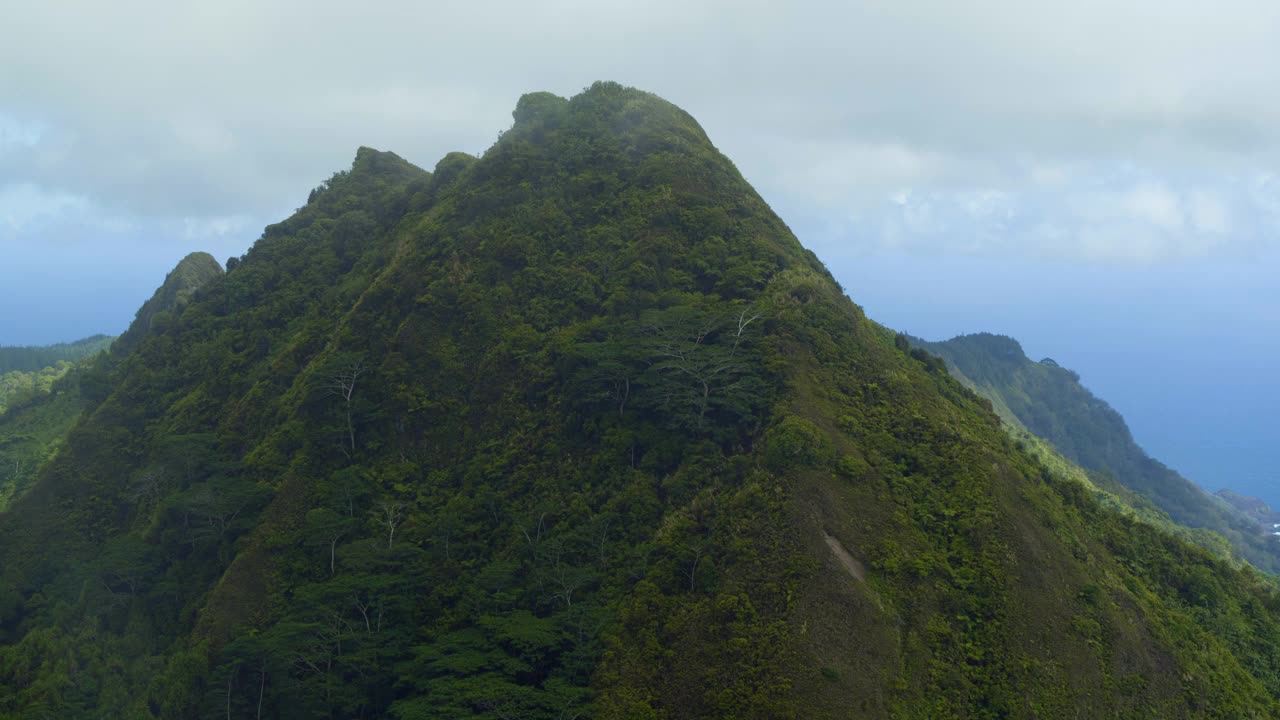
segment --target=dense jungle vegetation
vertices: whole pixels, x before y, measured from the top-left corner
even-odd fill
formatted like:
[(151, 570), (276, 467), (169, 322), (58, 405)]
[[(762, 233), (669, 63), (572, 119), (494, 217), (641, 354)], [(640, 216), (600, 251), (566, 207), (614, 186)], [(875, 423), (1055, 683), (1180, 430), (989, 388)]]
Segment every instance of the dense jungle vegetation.
[(73, 342), (42, 346), (0, 346), (0, 375), (5, 375), (11, 372), (37, 372), (56, 365), (61, 362), (72, 362), (95, 354), (109, 347), (114, 338), (106, 335), (96, 335)]
[(14, 369), (0, 376), (0, 511), (29, 488), (43, 465), (56, 454), (64, 438), (85, 407), (84, 397), (101, 397), (110, 391), (108, 385), (113, 359), (126, 355), (149, 329), (152, 318), (162, 313), (171, 313), (185, 303), (195, 289), (222, 273), (222, 267), (207, 253), (193, 253), (179, 263), (152, 297), (142, 307), (128, 330), (120, 338), (98, 335), (77, 342), (43, 347), (0, 348), (0, 363), (10, 367), (27, 367), (52, 360), (53, 365), (32, 371)]
[(0, 510), (4, 509), (11, 498), (25, 490), (42, 464), (49, 459), (81, 409), (78, 400), (78, 371), (94, 356), (109, 347), (114, 338), (98, 335), (75, 342), (42, 347), (0, 347)]
[(10, 406), (29, 404), (34, 398), (50, 393), (55, 382), (72, 369), (75, 363), (83, 358), (90, 357), (108, 348), (115, 338), (103, 335), (98, 335), (75, 342), (35, 347), (0, 347), (0, 415)]
[(913, 345), (945, 358), (949, 369), (963, 382), (992, 401), (1006, 422), (1047, 440), (1066, 457), (1091, 473), (1094, 483), (1120, 496), (1128, 497), (1134, 506), (1151, 506), (1174, 523), (1208, 532), (1195, 535), (1199, 545), (1221, 548), (1227, 556), (1241, 558), (1270, 573), (1280, 572), (1280, 545), (1253, 520), (1148, 455), (1138, 446), (1121, 415), (1082, 385), (1079, 376), (1048, 358), (1036, 363), (1026, 357), (1020, 345), (1011, 338), (981, 332), (935, 343), (909, 338)]
[(150, 315), (134, 346), (113, 353), (78, 385), (83, 411), (31, 488), (0, 515), (0, 718), (863, 718), (1268, 718), (1280, 713), (1280, 599), (1260, 576), (1100, 503), (1084, 484), (1053, 471), (1004, 432), (991, 404), (948, 375), (942, 362), (867, 319), (685, 112), (648, 93), (600, 82), (568, 101), (542, 92), (520, 98), (513, 126), (480, 158), (455, 152), (428, 173), (392, 154), (361, 148), (352, 166), (314, 189), (305, 205), (174, 307)]

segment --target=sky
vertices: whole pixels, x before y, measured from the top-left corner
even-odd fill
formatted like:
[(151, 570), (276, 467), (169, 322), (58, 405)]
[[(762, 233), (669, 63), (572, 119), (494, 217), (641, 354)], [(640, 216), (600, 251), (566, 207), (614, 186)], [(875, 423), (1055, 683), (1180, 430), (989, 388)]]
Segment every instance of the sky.
[(1210, 489), (1228, 486), (1280, 504), (1276, 358), (1280, 352), (1280, 92), (1280, 5), (1273, 0), (1032, 2), (1027, 0), (812, 2), (577, 2), (303, 2), (52, 2), (6, 6), (0, 29), (0, 303), (0, 344), (39, 344), (123, 329), (169, 268), (194, 249), (223, 258), (243, 253), (266, 225), (290, 214), (323, 179), (348, 166), (360, 144), (393, 151), (428, 169), (449, 151), (481, 152), (508, 126), (519, 94), (542, 89), (569, 96), (601, 78), (656, 92), (686, 109), (875, 320), (932, 340), (982, 330), (1015, 336), (1033, 358), (1051, 355), (1124, 415), (1147, 451)]

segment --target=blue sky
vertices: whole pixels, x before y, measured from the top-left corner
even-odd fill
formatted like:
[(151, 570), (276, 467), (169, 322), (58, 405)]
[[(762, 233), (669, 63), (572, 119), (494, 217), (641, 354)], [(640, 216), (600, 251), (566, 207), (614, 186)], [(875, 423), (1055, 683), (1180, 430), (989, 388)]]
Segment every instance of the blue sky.
[(391, 150), (426, 168), (453, 149), (479, 154), (509, 124), (516, 97), (534, 89), (570, 95), (597, 79), (612, 79), (656, 92), (687, 109), (870, 314), (885, 324), (935, 339), (983, 329), (1017, 336), (1033, 357), (1049, 355), (1080, 372), (1086, 384), (1120, 410), (1151, 453), (1209, 487), (1230, 486), (1280, 502), (1275, 414), (1279, 303), (1274, 279), (1280, 254), (1280, 6), (1271, 0), (1078, 2), (867, 0), (858, 3), (557, 0), (539, 4), (489, 0), (444, 6), (409, 2), (226, 2), (194, 5), (132, 0), (124, 3), (29, 3), (7, 8), (0, 32), (0, 254), (0, 344), (40, 343), (121, 330), (173, 263), (194, 249), (225, 257), (243, 252), (264, 227), (302, 204), (310, 188), (350, 162), (360, 144)]
[(1280, 507), (1280, 469), (1277, 465), (1276, 408), (1280, 406), (1275, 357), (1280, 356), (1280, 292), (1273, 278), (1280, 261), (1276, 254), (1246, 259), (1169, 262), (1141, 270), (1077, 263), (879, 253), (859, 258), (827, 259), (844, 288), (879, 322), (930, 339), (945, 339), (963, 333), (990, 331), (1017, 337), (1032, 360), (1050, 357), (1080, 373), (1084, 384), (1124, 415), (1138, 442), (1153, 456), (1212, 490), (1225, 487), (1264, 498)]

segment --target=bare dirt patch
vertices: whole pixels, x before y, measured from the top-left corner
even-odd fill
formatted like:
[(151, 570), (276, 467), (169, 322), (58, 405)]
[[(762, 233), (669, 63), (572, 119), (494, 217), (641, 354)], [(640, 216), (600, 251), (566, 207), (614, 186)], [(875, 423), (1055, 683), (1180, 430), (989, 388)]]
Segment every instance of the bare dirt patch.
[(850, 553), (838, 539), (823, 531), (824, 539), (839, 562), (853, 578), (859, 581), (865, 581), (865, 567), (860, 561), (853, 557)]

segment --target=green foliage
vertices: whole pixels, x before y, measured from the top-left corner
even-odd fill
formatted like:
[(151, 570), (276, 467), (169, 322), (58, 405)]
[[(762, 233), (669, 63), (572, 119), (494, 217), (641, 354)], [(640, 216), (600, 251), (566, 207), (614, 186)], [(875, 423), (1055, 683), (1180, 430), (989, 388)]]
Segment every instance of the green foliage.
[(197, 252), (186, 256), (166, 277), (164, 282), (147, 302), (140, 308), (128, 330), (113, 343), (111, 349), (114, 356), (121, 357), (131, 352), (154, 326), (167, 322), (172, 312), (187, 302), (196, 290), (223, 273), (223, 269), (211, 255)]
[(4, 413), (10, 406), (24, 406), (29, 405), (38, 398), (49, 394), (52, 390), (54, 382), (64, 376), (71, 369), (72, 364), (66, 361), (60, 361), (56, 364), (38, 371), (25, 372), (16, 370), (0, 375), (0, 414)]
[(53, 455), (66, 432), (79, 414), (81, 405), (79, 381), (86, 370), (94, 365), (93, 356), (107, 348), (113, 339), (106, 336), (95, 336), (78, 342), (42, 347), (0, 348), (0, 485), (0, 511), (29, 487), (42, 464)]
[(75, 342), (35, 347), (0, 347), (0, 376), (16, 371), (27, 373), (40, 373), (51, 367), (55, 367), (64, 362), (73, 363), (78, 360), (95, 355), (110, 346), (114, 338), (104, 335), (95, 335)]
[(352, 167), (319, 186), (295, 215), (272, 227), (234, 267), (151, 319), (130, 352), (94, 366), (79, 383), (87, 410), (35, 483), (0, 519), (0, 716), (117, 717), (567, 718), (1038, 717), (1267, 716), (1280, 689), (1279, 601), (1254, 577), (1100, 505), (1081, 483), (1055, 475), (1003, 435), (990, 407), (946, 375), (934, 357), (897, 348), (892, 334), (866, 320), (684, 112), (648, 94), (602, 82), (568, 101), (542, 94), (522, 98), (512, 127), (479, 159), (454, 153), (427, 174), (391, 154), (361, 148)]
[(763, 455), (769, 466), (779, 472), (785, 472), (788, 468), (799, 465), (809, 465), (824, 461), (829, 461), (831, 452), (829, 441), (819, 428), (811, 422), (796, 416), (787, 416), (765, 435), (766, 449)]
[(1162, 515), (1176, 524), (1199, 530), (1195, 535), (1179, 529), (1175, 531), (1208, 547), (1221, 547), (1223, 537), (1232, 546), (1226, 557), (1241, 557), (1270, 574), (1280, 571), (1280, 544), (1273, 541), (1253, 519), (1237, 513), (1167, 467), (1151, 458), (1137, 445), (1122, 417), (1079, 383), (1079, 376), (1048, 358), (1037, 363), (1027, 359), (1017, 342), (1007, 337), (976, 333), (936, 344), (910, 339), (919, 347), (942, 356), (962, 380), (968, 382), (975, 391), (991, 399), (1014, 428), (1023, 428), (1051, 443), (1062, 455), (1094, 474), (1100, 487), (1134, 506), (1147, 520), (1173, 527)]
[(0, 377), (0, 511), (30, 486), (43, 464), (55, 454), (68, 430), (79, 415), (83, 404), (80, 389), (80, 380), (85, 372), (99, 361), (87, 358), (74, 364), (64, 361), (38, 372), (28, 373), (13, 371)]

